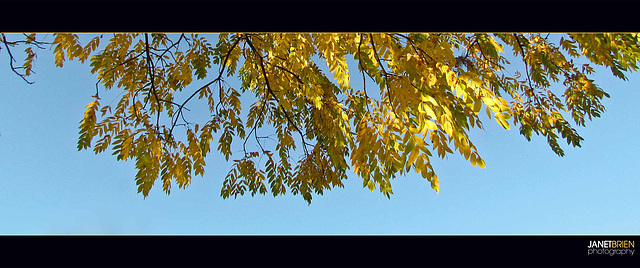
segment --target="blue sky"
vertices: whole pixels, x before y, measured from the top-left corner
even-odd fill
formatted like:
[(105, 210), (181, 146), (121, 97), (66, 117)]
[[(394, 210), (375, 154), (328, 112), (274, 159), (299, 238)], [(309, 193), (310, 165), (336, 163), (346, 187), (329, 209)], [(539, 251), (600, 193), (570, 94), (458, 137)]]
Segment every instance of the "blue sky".
[[(629, 74), (629, 82), (612, 77), (610, 70), (598, 68), (594, 78), (612, 97), (603, 101), (608, 110), (599, 118), (578, 129), (584, 140), (582, 148), (564, 147), (566, 155), (560, 158), (553, 153), (541, 136), (529, 142), (519, 134), (517, 128), (507, 131), (492, 120), (485, 123), (485, 130), (471, 131), (472, 138), (487, 165), (486, 169), (475, 168), (461, 156), (453, 155), (444, 160), (433, 158), (433, 165), (440, 179), (440, 194), (436, 193), (419, 174), (398, 177), (393, 181), (394, 193), (391, 199), (362, 187), (362, 180), (352, 175), (345, 183), (345, 188), (337, 188), (315, 197), (310, 206), (299, 196), (249, 195), (225, 200), (220, 197), (222, 182), (231, 165), (215, 153), (208, 157), (205, 178), (195, 177), (185, 190), (176, 188), (167, 196), (157, 184), (146, 199), (136, 191), (134, 161), (117, 161), (108, 151), (97, 156), (91, 151), (77, 151), (78, 127), (86, 105), (95, 93), (95, 77), (89, 73), (89, 65), (66, 61), (64, 68), (55, 68), (50, 51), (39, 51), (32, 85), (28, 85), (9, 70), (7, 53), (0, 51), (0, 205), (0, 234), (636, 234), (640, 233), (640, 185), (637, 153), (640, 149), (637, 100), (640, 96), (640, 74)], [(352, 86), (361, 84), (354, 74)]]

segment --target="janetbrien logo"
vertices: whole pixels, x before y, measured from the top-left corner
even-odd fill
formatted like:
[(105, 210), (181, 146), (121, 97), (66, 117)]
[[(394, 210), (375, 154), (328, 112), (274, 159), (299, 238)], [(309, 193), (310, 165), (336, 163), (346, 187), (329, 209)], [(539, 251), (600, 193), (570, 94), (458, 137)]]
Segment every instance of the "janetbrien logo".
[(598, 241), (589, 241), (588, 249), (587, 251), (588, 255), (596, 254), (599, 255), (607, 255), (611, 256), (616, 255), (628, 255), (633, 256), (635, 249), (635, 241), (627, 240), (600, 240)]

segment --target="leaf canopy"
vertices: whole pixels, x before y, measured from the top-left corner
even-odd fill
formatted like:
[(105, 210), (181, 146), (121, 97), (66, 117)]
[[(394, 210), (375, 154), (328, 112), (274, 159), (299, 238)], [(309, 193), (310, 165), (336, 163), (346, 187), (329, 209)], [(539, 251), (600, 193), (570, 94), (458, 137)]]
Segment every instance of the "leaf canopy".
[[(546, 137), (548, 144), (557, 155), (564, 156), (559, 140), (578, 148), (583, 140), (574, 127), (601, 115), (605, 109), (601, 102), (608, 94), (589, 78), (594, 72), (593, 64), (608, 67), (617, 78), (626, 79), (625, 72), (636, 71), (640, 48), (638, 34), (585, 34), (573, 33), (557, 35), (510, 33), (224, 33), (214, 37), (195, 34), (133, 33), (103, 34), (91, 38), (65, 33), (56, 33), (51, 43), (37, 40), (36, 34), (25, 35), (25, 41), (9, 41), (3, 33), (1, 41), (7, 49), (19, 44), (27, 47), (24, 65), (13, 70), (24, 78), (31, 74), (36, 50), (46, 43), (52, 45), (56, 65), (62, 67), (67, 60), (88, 61), (98, 81), (93, 101), (87, 105), (80, 127), (78, 149), (92, 149), (97, 154), (110, 149), (117, 160), (134, 160), (138, 172), (135, 177), (138, 189), (145, 197), (159, 178), (167, 195), (175, 182), (182, 189), (190, 184), (192, 176), (205, 175), (206, 157), (214, 146), (233, 165), (224, 180), (221, 194), (224, 198), (251, 193), (281, 195), (291, 191), (310, 203), (313, 195), (341, 186), (351, 172), (362, 178), (364, 187), (391, 197), (393, 178), (416, 171), (439, 192), (439, 179), (431, 163), (434, 157), (444, 158), (450, 154), (460, 154), (474, 166), (484, 168), (486, 164), (468, 134), (474, 128), (483, 128), (486, 116), (507, 130), (515, 127), (529, 141), (534, 134)], [(117, 91), (120, 96), (114, 106), (101, 104), (100, 95), (106, 91)], [(206, 116), (191, 111), (190, 107), (206, 107)], [(232, 86), (225, 80), (236, 76), (240, 81), (239, 87)], [(352, 75), (362, 76), (362, 84), (353, 83)], [(574, 63), (585, 58), (591, 63), (579, 65)]]

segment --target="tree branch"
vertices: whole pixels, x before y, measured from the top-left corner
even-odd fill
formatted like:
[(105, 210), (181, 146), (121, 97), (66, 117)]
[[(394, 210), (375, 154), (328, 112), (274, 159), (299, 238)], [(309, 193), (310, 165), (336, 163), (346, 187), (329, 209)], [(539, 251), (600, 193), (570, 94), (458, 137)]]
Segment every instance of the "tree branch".
[(304, 151), (308, 156), (308, 152), (306, 146), (307, 144), (305, 140), (304, 135), (298, 127), (292, 120), (287, 112), (284, 108), (280, 103), (277, 97), (271, 88), (264, 66), (263, 58), (255, 48), (252, 43), (250, 39), (249, 40), (250, 35), (246, 34), (245, 39), (253, 52), (259, 60), (262, 73), (265, 80), (266, 86), (268, 91), (271, 95), (278, 103), (279, 107), (283, 112), (286, 118), (290, 125), (294, 127), (301, 137)]
[[(185, 34), (181, 34), (179, 38), (175, 43), (173, 41), (171, 45), (164, 50), (162, 54), (159, 55), (159, 59), (162, 59), (165, 54), (171, 50), (174, 46), (179, 45), (179, 44), (183, 38), (187, 38), (183, 35)], [(171, 56), (173, 57), (173, 55), (171, 52)], [(166, 38), (169, 40), (171, 39)]]
[(366, 86), (365, 72), (367, 72), (367, 75), (371, 78), (370, 73), (369, 75), (362, 64), (361, 56), (361, 47), (364, 40), (362, 39), (364, 38), (363, 34), (360, 34), (360, 41), (358, 45), (358, 62), (362, 73), (363, 81), (363, 91), (366, 98), (365, 103), (368, 113), (371, 114), (370, 108), (369, 105), (369, 97), (367, 93)]
[(10, 58), (9, 62), (10, 66), (10, 67), (14, 73), (21, 77), (25, 82), (29, 84), (33, 84), (35, 82), (29, 81), (26, 79), (26, 75), (24, 75), (18, 72), (17, 69), (22, 67), (15, 68), (17, 67), (14, 67), (13, 62), (15, 62), (16, 61), (10, 50), (9, 45), (10, 42), (7, 41), (6, 37), (3, 32), (2, 35), (2, 44), (3, 42)]
[(373, 35), (370, 33), (369, 35), (371, 39), (370, 41), (373, 49), (374, 55), (375, 58), (382, 69), (384, 77), (386, 88), (387, 86), (387, 94), (389, 99), (389, 103), (392, 104), (392, 97), (390, 88), (388, 82), (388, 78), (389, 74), (384, 67), (377, 53), (377, 51), (374, 40), (373, 39)]
[[(143, 52), (141, 52), (137, 55), (126, 60), (118, 64), (103, 72), (102, 71), (102, 75), (103, 75), (110, 72), (119, 67), (139, 57), (144, 54), (144, 50)], [(96, 96), (99, 100), (99, 94), (98, 96), (99, 91), (98, 86), (100, 82), (101, 82), (103, 78), (100, 78), (96, 83)]]
[[(531, 90), (532, 90), (533, 92), (534, 88), (531, 81), (529, 71), (528, 64), (525, 58), (525, 55), (523, 47), (517, 35), (517, 34), (514, 33), (513, 35), (516, 39), (516, 41), (518, 45), (521, 52), (522, 59), (525, 64), (525, 69), (529, 85)], [(528, 101), (530, 101), (530, 97), (534, 94), (527, 92)]]
[(275, 67), (287, 72), (296, 78), (297, 82), (302, 85), (304, 85), (304, 83), (298, 75), (287, 69), (278, 65), (272, 65)]
[(245, 153), (245, 155), (247, 154), (246, 149), (246, 144), (252, 132), (254, 133), (257, 142), (263, 152), (264, 152), (264, 149), (260, 143), (257, 137), (257, 132), (256, 130), (258, 125), (258, 121), (261, 118), (266, 106), (267, 106), (268, 95), (266, 94), (265, 94), (261, 109), (257, 117), (256, 116), (256, 120), (252, 129), (247, 136), (243, 144), (243, 149)]
[(151, 59), (148, 38), (148, 33), (145, 33), (145, 45), (147, 68), (148, 74), (150, 78), (151, 86), (150, 88), (155, 98), (157, 103), (156, 120), (156, 132), (159, 136), (159, 124), (160, 114), (161, 108), (160, 99), (157, 94), (157, 92), (155, 88), (155, 81), (154, 76), (155, 68)]
[[(226, 55), (221, 68), (218, 77), (198, 89), (181, 104), (178, 110), (178, 112), (170, 130), (171, 134), (173, 130), (176, 125), (178, 118), (182, 112), (182, 110), (186, 104), (187, 103), (196, 95), (202, 90), (207, 87), (216, 82), (220, 82), (221, 79), (227, 64), (229, 58), (232, 53), (233, 50), (235, 49), (239, 42), (241, 38), (238, 38), (234, 43)], [(188, 42), (188, 39), (184, 39), (187, 40)]]
[(424, 58), (423, 54), (427, 56), (433, 63), (434, 61), (432, 57), (431, 59), (431, 56), (415, 45), (415, 44), (412, 39), (411, 39), (407, 36), (398, 33), (397, 35), (402, 37), (406, 39), (407, 41), (424, 62), (427, 63), (426, 59)]

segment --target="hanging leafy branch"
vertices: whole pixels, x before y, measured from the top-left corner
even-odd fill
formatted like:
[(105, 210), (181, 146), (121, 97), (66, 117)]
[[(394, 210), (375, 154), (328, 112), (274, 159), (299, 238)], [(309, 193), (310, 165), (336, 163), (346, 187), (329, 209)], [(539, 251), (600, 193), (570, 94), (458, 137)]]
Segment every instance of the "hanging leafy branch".
[[(391, 180), (414, 170), (429, 182), (434, 190), (439, 191), (439, 179), (432, 165), (432, 158), (460, 154), (474, 166), (485, 168), (485, 163), (467, 133), (476, 127), (482, 129), (487, 117), (508, 130), (515, 125), (528, 141), (534, 134), (544, 136), (555, 154), (564, 156), (559, 139), (578, 148), (583, 140), (567, 117), (580, 126), (604, 113), (602, 99), (610, 96), (590, 78), (594, 71), (592, 64), (608, 67), (617, 78), (626, 79), (625, 72), (636, 71), (640, 48), (638, 34), (563, 34), (550, 38), (550, 34), (420, 33), (227, 33), (209, 38), (196, 34), (126, 33), (82, 37), (88, 40), (84, 45), (76, 34), (56, 33), (50, 43), (34, 34), (12, 35), (12, 42), (2, 33), (2, 47), (7, 53), (11, 70), (26, 81), (33, 72), (34, 49), (54, 48), (55, 64), (61, 68), (66, 60), (88, 61), (97, 79), (95, 99), (88, 105), (80, 124), (78, 150), (93, 148), (96, 154), (111, 148), (117, 160), (135, 159), (138, 190), (146, 197), (156, 180), (161, 179), (163, 191), (169, 193), (174, 182), (182, 189), (189, 185), (193, 174), (203, 176), (206, 158), (214, 142), (220, 154), (234, 162), (223, 182), (221, 195), (225, 198), (250, 193), (299, 194), (309, 203), (315, 195), (342, 185), (351, 172), (363, 179), (363, 186), (373, 191), (377, 189), (388, 198), (392, 193)], [(100, 84), (104, 90), (119, 93), (114, 106), (100, 103)], [(351, 57), (362, 77), (362, 85), (351, 82), (348, 62)], [(15, 67), (16, 54), (10, 49), (25, 45), (25, 63)], [(198, 104), (208, 107), (207, 120), (199, 119)], [(224, 80), (236, 76), (241, 84), (235, 88)], [(367, 87), (367, 79), (376, 82), (380, 91)], [(248, 111), (243, 111), (243, 103), (252, 102)], [(524, 78), (519, 70), (518, 61), (524, 65)], [(199, 80), (205, 80), (200, 87), (192, 85)], [(208, 74), (215, 65), (219, 69), (212, 75)], [(578, 59), (591, 62), (577, 66)], [(325, 64), (329, 72), (322, 71)]]

